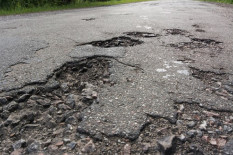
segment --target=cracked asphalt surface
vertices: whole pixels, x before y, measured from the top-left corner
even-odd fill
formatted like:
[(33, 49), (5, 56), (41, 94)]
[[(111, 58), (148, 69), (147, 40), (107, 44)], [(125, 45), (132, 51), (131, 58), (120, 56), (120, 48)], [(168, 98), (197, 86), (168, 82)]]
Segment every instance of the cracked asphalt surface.
[[(147, 130), (147, 125), (153, 123), (152, 119), (163, 119), (174, 125), (180, 119), (176, 104), (193, 105), (203, 109), (218, 112), (223, 112), (225, 116), (232, 116), (233, 108), (233, 46), (233, 9), (229, 7), (224, 7), (213, 4), (189, 0), (161, 0), (114, 6), (85, 9), (80, 9), (23, 15), (0, 17), (0, 97), (13, 96), (17, 99), (7, 99), (12, 100), (18, 100), (19, 94), (30, 94), (39, 87), (49, 87), (53, 89), (57, 88), (56, 71), (69, 62), (78, 62), (84, 59), (93, 58), (105, 58), (110, 60), (108, 80), (112, 82), (111, 86), (98, 84), (98, 103), (94, 102), (79, 112), (81, 119), (75, 126), (78, 133), (90, 136), (95, 139), (104, 139), (101, 137), (117, 137), (137, 141), (141, 134)], [(65, 99), (69, 94), (65, 90), (59, 97)], [(229, 146), (233, 137), (230, 132), (227, 141)], [(134, 32), (149, 32), (149, 37), (140, 33)], [(2, 124), (10, 118), (0, 118)], [(129, 147), (125, 146), (123, 151), (126, 155)], [(125, 43), (122, 36), (131, 38)], [(118, 37), (109, 46), (109, 40)], [(225, 149), (225, 153), (233, 148), (229, 147)], [(140, 44), (132, 43), (132, 40), (140, 42)], [(216, 154), (209, 150), (208, 154)], [(58, 87), (63, 87), (61, 82)], [(5, 105), (1, 103), (3, 110)], [(4, 152), (13, 151), (9, 149)], [(95, 41), (97, 46), (93, 46)], [(232, 119), (230, 126), (232, 127)]]

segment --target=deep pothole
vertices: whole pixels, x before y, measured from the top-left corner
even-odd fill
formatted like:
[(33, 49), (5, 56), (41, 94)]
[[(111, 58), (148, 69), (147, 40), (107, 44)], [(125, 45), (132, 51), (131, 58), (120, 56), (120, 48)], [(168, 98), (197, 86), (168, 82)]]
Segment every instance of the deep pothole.
[(126, 47), (139, 45), (143, 43), (143, 41), (137, 39), (133, 39), (129, 37), (121, 36), (119, 37), (115, 37), (111, 39), (100, 41), (95, 41), (87, 43), (81, 44), (84, 45), (89, 45), (87, 44), (94, 46), (100, 47), (103, 48), (118, 47)]
[[(35, 89), (29, 94), (21, 92), (10, 96), (0, 97), (0, 151), (6, 154), (10, 154), (15, 150), (21, 149), (20, 150), (22, 154), (30, 154), (42, 151), (46, 151), (50, 154), (55, 154), (56, 151), (70, 152), (74, 151), (76, 152), (80, 151), (82, 146), (77, 146), (77, 141), (81, 140), (85, 135), (78, 134), (76, 131), (77, 124), (82, 120), (81, 112), (86, 108), (92, 104), (98, 104), (99, 101), (98, 94), (99, 89), (104, 85), (114, 85), (109, 80), (110, 73), (109, 72), (109, 66), (112, 60), (102, 57), (96, 57), (94, 58), (89, 58), (76, 62), (67, 63), (55, 72), (52, 84), (54, 89), (48, 89), (41, 86)], [(91, 139), (87, 139), (84, 143), (92, 141)], [(63, 150), (60, 146), (64, 146)], [(83, 153), (86, 153), (84, 149)]]
[(124, 34), (128, 35), (129, 36), (138, 37), (141, 38), (139, 37), (145, 38), (149, 38), (158, 37), (162, 35), (147, 32), (126, 32)]

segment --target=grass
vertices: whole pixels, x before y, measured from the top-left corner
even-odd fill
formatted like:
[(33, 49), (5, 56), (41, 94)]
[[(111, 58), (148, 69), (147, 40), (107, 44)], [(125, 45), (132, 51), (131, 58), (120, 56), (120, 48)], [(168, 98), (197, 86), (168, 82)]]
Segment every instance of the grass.
[(216, 2), (220, 3), (224, 3), (233, 4), (233, 0), (201, 0), (203, 1)]
[(100, 7), (98, 6), (107, 6), (121, 4), (133, 3), (134, 2), (151, 1), (149, 0), (113, 0), (101, 2), (100, 1), (92, 2), (87, 2), (89, 1), (84, 2), (79, 0), (74, 4), (62, 6), (45, 6), (41, 7), (27, 8), (18, 8), (10, 10), (5, 10), (0, 8), (0, 16), (9, 15), (21, 14), (30, 13), (41, 12), (50, 11), (63, 10), (79, 8)]

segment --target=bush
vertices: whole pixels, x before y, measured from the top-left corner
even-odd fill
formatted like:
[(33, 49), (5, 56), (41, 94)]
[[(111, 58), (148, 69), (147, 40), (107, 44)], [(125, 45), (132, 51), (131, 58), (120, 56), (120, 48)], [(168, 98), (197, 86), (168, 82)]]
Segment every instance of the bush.
[(38, 7), (47, 5), (56, 6), (67, 5), (73, 3), (75, 3), (75, 0), (0, 0), (0, 8), (8, 9), (23, 8)]

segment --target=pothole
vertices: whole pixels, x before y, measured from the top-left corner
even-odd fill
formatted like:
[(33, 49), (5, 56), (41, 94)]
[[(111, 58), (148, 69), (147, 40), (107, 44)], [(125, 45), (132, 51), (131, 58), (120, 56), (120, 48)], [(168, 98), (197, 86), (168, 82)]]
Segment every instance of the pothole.
[(85, 19), (81, 19), (85, 21), (91, 21), (96, 19), (94, 18), (87, 18)]
[(199, 32), (207, 32), (205, 30), (201, 29), (197, 29), (194, 31)]
[(176, 61), (180, 61), (184, 63), (194, 63), (196, 61), (190, 58), (184, 57), (181, 58)]
[(210, 92), (227, 99), (229, 100), (233, 100), (233, 81), (230, 81), (229, 79), (229, 75), (225, 73), (218, 73), (210, 71), (204, 71), (197, 68), (191, 67), (190, 67), (192, 74), (193, 77), (201, 80), (202, 81), (203, 81), (206, 86), (206, 91)]
[(222, 47), (220, 45), (223, 43), (221, 42), (210, 39), (203, 39), (195, 38), (191, 38), (191, 41), (189, 42), (182, 42), (175, 44), (169, 44), (170, 47), (179, 48), (177, 49), (184, 50), (189, 49), (204, 48), (210, 48), (218, 51), (222, 49)]
[(197, 24), (193, 24), (192, 27), (196, 28), (200, 28), (201, 27)]
[(161, 35), (147, 32), (125, 32), (124, 34), (135, 37), (151, 38), (154, 37), (158, 37)]
[[(29, 93), (23, 92), (19, 92), (10, 96), (0, 97), (0, 153), (10, 154), (14, 151), (21, 151), (22, 154), (31, 154), (42, 151), (46, 151), (50, 154), (56, 154), (55, 151), (62, 152), (78, 152), (80, 146), (76, 148), (77, 142), (81, 139), (77, 134), (76, 129), (78, 122), (82, 120), (81, 112), (86, 108), (92, 104), (98, 104), (98, 90), (104, 85), (114, 85), (109, 80), (110, 73), (109, 72), (109, 66), (112, 60), (102, 57), (97, 57), (93, 58), (89, 58), (76, 62), (67, 63), (53, 74), (51, 85), (54, 87), (50, 89), (41, 86)], [(65, 146), (62, 150), (61, 146)]]
[(164, 29), (164, 31), (165, 31), (167, 35), (189, 35), (189, 32), (185, 30), (179, 29)]
[(118, 47), (123, 47), (134, 46), (139, 45), (143, 43), (144, 42), (136, 39), (129, 38), (131, 37), (119, 36), (121, 37), (115, 37), (111, 39), (100, 41), (94, 41), (89, 43), (81, 44), (84, 45), (90, 44), (90, 45), (99, 47), (103, 48)]

